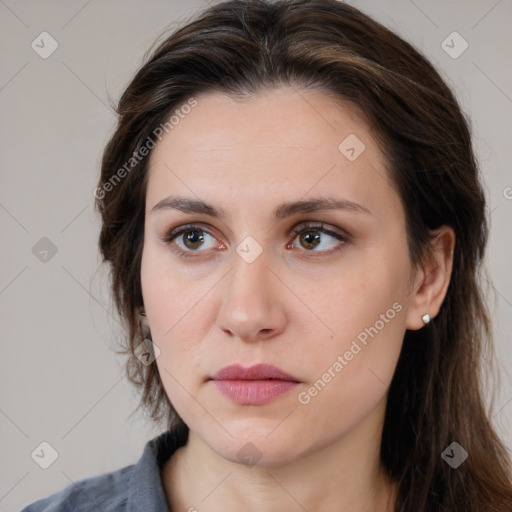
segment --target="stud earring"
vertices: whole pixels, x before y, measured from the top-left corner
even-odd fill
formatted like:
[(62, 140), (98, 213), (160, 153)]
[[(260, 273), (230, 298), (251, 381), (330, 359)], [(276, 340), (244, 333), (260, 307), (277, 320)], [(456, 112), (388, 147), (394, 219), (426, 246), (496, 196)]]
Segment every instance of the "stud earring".
[(146, 313), (144, 308), (142, 308), (139, 310), (139, 314), (142, 316), (146, 316)]
[(429, 315), (428, 314), (424, 314), (422, 317), (422, 319), (424, 323), (424, 324), (428, 324), (430, 321), (431, 320)]

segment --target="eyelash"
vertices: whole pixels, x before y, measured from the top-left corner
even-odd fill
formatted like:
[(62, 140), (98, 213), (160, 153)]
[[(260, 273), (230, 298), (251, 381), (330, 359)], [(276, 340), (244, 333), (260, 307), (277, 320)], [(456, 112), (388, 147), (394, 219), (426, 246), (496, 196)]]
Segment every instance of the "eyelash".
[[(324, 223), (317, 223), (307, 222), (302, 224), (298, 228), (292, 229), (291, 233), (295, 234), (297, 236), (306, 231), (318, 231), (333, 237), (343, 242), (336, 248), (324, 251), (304, 251), (311, 253), (318, 252), (324, 255), (331, 255), (341, 250), (350, 240), (350, 235), (347, 233), (344, 235), (324, 228)], [(186, 225), (179, 228), (173, 229), (162, 237), (163, 242), (169, 245), (178, 237), (188, 232), (197, 230), (207, 233), (214, 238), (216, 238), (209, 231), (200, 225), (190, 224), (192, 225)], [(178, 255), (185, 257), (195, 257), (195, 253), (206, 251), (184, 251), (176, 245), (173, 249)]]

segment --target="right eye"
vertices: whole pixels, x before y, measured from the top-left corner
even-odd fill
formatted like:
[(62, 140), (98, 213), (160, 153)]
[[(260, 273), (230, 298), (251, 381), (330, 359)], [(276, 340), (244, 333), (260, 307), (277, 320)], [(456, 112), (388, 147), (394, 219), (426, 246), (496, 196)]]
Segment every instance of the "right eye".
[[(210, 233), (200, 226), (194, 225), (187, 225), (172, 230), (163, 237), (163, 241), (169, 245), (173, 245), (172, 250), (182, 256), (187, 257), (194, 256), (194, 253), (206, 251), (215, 248), (215, 243), (205, 244), (205, 240), (209, 239), (216, 240)], [(220, 243), (216, 246), (221, 249), (225, 248), (224, 244)]]

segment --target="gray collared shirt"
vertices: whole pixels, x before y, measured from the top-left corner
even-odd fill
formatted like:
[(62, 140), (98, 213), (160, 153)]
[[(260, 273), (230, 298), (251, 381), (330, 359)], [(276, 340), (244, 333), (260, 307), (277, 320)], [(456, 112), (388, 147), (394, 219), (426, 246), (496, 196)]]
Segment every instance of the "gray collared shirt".
[(21, 512), (152, 512), (169, 512), (161, 479), (161, 470), (164, 463), (177, 448), (185, 444), (187, 435), (182, 432), (174, 434), (170, 431), (166, 431), (155, 438), (147, 442), (142, 455), (137, 464), (127, 466), (111, 472), (83, 479), (70, 484), (58, 492), (40, 500), (28, 504)]

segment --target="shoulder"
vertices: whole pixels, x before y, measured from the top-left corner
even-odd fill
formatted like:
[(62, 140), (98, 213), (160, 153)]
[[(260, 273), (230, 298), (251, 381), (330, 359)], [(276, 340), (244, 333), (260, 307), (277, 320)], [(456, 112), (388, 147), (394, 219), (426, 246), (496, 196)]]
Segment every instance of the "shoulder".
[(95, 510), (101, 510), (105, 512), (116, 512), (126, 510), (128, 498), (129, 482), (133, 472), (134, 464), (110, 472), (79, 480), (71, 483), (59, 491), (43, 499), (38, 500), (27, 505), (20, 512), (83, 512)]
[(167, 510), (166, 497), (161, 478), (161, 471), (164, 464), (180, 446), (186, 443), (188, 435), (188, 427), (177, 427), (163, 433), (146, 443), (141, 457), (137, 463), (106, 473), (69, 483), (65, 488), (45, 498), (26, 505), (20, 512), (139, 512), (143, 510), (151, 510), (158, 511)]

